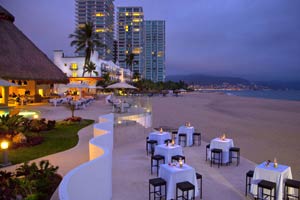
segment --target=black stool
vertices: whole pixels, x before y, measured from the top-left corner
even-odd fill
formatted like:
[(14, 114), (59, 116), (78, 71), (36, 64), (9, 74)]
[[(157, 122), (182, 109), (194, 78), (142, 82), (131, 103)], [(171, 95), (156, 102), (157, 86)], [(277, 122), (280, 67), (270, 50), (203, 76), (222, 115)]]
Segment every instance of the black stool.
[[(231, 147), (229, 150), (229, 163), (232, 163), (232, 159), (235, 158), (237, 159), (237, 164), (236, 164), (238, 167), (240, 160), (240, 148), (236, 147)], [(233, 156), (233, 153), (237, 154), (235, 155), (237, 156)]]
[[(284, 199), (289, 199), (289, 197), (296, 198), (299, 200), (300, 200), (300, 181), (291, 179), (286, 179), (285, 184), (285, 190), (284, 190), (285, 192)], [(296, 190), (296, 189), (298, 190), (297, 193), (299, 195), (291, 194), (289, 192), (289, 188), (292, 188)]]
[[(262, 200), (266, 198), (264, 197), (270, 197), (270, 199), (273, 198), (275, 200), (277, 199), (276, 194), (276, 183), (265, 180), (261, 180), (258, 184), (258, 193), (257, 195), (258, 199), (262, 199)], [(269, 194), (264, 193), (264, 189), (265, 189), (269, 190)], [(272, 194), (273, 192), (273, 196)]]
[(174, 159), (175, 160), (179, 162), (180, 158), (182, 161), (183, 159), (185, 164), (186, 162), (185, 156), (179, 155), (174, 155), (176, 156), (172, 156), (171, 159), (172, 163)]
[(210, 144), (207, 144), (206, 147), (206, 162), (208, 158), (208, 151), (210, 148)]
[(170, 143), (173, 141), (171, 139), (168, 139), (164, 140), (164, 142), (165, 144)]
[(202, 145), (201, 144), (201, 133), (193, 133), (193, 145), (195, 145), (196, 141), (198, 142), (198, 146)]
[(199, 180), (199, 185), (200, 195), (200, 199), (202, 199), (202, 175), (196, 172), (196, 179)]
[[(180, 182), (176, 184), (176, 200), (180, 198), (184, 200), (188, 200), (190, 199), (189, 197), (189, 192), (192, 191), (193, 193), (193, 194), (191, 199), (194, 200), (195, 198), (195, 186), (191, 183), (187, 181), (183, 182)], [(182, 194), (183, 195), (179, 196), (179, 190), (181, 190)]]
[(187, 144), (187, 134), (183, 133), (179, 133), (181, 134), (178, 134), (178, 138), (179, 136), (178, 140), (178, 144), (181, 145), (182, 140), (184, 142), (184, 146), (188, 145)]
[[(151, 175), (152, 173), (152, 168), (155, 167), (157, 168), (157, 175), (158, 177), (159, 165), (160, 161), (162, 160), (164, 164), (165, 163), (165, 159), (164, 156), (160, 155), (155, 155), (151, 156)], [(156, 161), (156, 165), (154, 162), (152, 161)]]
[(249, 190), (250, 192), (251, 183), (252, 177), (253, 179), (254, 171), (253, 170), (249, 170), (246, 174), (246, 184), (245, 195), (246, 197)]
[(149, 145), (150, 147), (150, 152), (152, 156), (154, 153), (155, 145), (157, 145), (157, 141), (155, 140), (149, 140), (149, 137), (147, 137), (146, 140), (146, 151), (148, 156), (149, 150)]
[[(153, 179), (149, 179), (149, 200), (151, 200), (151, 194), (153, 194), (154, 200), (156, 200), (156, 198), (162, 199), (163, 196), (165, 200), (166, 198), (167, 191), (166, 186), (166, 181), (164, 179), (160, 178), (155, 178)], [(163, 195), (162, 191), (162, 187), (163, 185), (165, 190)], [(153, 191), (151, 191), (151, 186), (153, 186)], [(159, 188), (158, 189), (158, 190), (155, 189)]]
[(210, 164), (212, 167), (213, 162), (214, 164), (216, 160), (218, 163), (218, 168), (219, 168), (221, 164), (222, 166), (222, 159), (223, 161), (222, 156), (222, 149), (219, 149), (215, 148), (211, 150), (211, 164)]
[(177, 131), (173, 131), (171, 132), (172, 134), (172, 138), (175, 139), (177, 134)]

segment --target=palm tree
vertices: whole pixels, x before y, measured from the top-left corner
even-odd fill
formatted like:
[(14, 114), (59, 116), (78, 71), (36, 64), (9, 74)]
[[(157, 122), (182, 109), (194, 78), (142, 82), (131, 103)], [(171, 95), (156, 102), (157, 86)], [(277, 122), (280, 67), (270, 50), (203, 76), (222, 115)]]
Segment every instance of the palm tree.
[(98, 72), (96, 71), (96, 67), (95, 62), (94, 64), (91, 60), (86, 66), (84, 70), (85, 70), (85, 72), (89, 73), (90, 77), (92, 76), (92, 72), (93, 73), (97, 76), (98, 76)]
[(85, 72), (86, 74), (86, 69), (87, 65), (90, 61), (90, 58), (94, 51), (96, 47), (105, 47), (105, 45), (98, 40), (100, 40), (99, 35), (95, 33), (93, 29), (93, 25), (91, 22), (87, 22), (84, 26), (77, 29), (76, 29), (74, 33), (69, 35), (69, 38), (74, 38), (70, 45), (72, 46), (76, 46), (76, 48), (75, 52), (77, 53), (83, 50), (85, 51), (85, 62), (83, 68), (83, 72), (82, 76), (84, 77)]
[(132, 67), (134, 63), (134, 59), (135, 55), (136, 54), (130, 53), (126, 55), (126, 60), (125, 58), (126, 65), (130, 66), (130, 70), (133, 71), (133, 68)]

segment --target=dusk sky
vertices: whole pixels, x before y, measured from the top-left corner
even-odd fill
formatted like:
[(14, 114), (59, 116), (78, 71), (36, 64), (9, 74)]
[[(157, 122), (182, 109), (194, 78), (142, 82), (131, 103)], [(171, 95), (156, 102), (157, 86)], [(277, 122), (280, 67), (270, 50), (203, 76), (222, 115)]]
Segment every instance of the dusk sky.
[[(125, 0), (115, 0), (115, 6), (143, 6), (145, 19), (152, 20), (161, 19), (166, 21), (166, 59), (167, 75), (176, 74), (186, 74), (195, 73), (213, 75), (237, 76), (253, 80), (300, 80), (300, 0), (294, 0)], [(49, 58), (53, 60), (53, 50), (61, 49), (71, 56), (73, 52), (68, 35), (74, 31), (75, 25), (75, 0), (0, 0), (0, 4), (15, 16), (15, 24), (43, 51), (47, 54)]]

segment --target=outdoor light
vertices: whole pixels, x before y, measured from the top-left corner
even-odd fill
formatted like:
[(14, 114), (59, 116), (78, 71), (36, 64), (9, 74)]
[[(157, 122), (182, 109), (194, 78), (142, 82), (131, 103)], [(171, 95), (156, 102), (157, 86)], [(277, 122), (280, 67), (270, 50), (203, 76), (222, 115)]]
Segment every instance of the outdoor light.
[(8, 162), (8, 157), (7, 150), (9, 146), (9, 142), (4, 140), (1, 142), (1, 148), (3, 152), (3, 164), (0, 165), (3, 167), (11, 165), (11, 164), (12, 163)]
[(183, 165), (183, 161), (180, 157), (179, 161), (179, 165), (181, 169)]
[(36, 114), (34, 114), (33, 117), (33, 119), (38, 119), (40, 117)]

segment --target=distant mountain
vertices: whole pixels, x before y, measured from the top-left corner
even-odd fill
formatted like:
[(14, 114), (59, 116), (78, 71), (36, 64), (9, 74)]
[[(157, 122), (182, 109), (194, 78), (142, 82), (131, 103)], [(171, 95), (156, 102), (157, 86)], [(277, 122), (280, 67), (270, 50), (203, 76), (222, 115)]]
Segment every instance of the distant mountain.
[(177, 82), (181, 80), (189, 84), (208, 85), (220, 85), (226, 82), (227, 83), (235, 85), (240, 84), (247, 85), (251, 85), (251, 82), (245, 79), (240, 78), (236, 77), (211, 76), (207, 75), (197, 74), (192, 74), (190, 75), (175, 75), (167, 76), (167, 80), (169, 80)]

